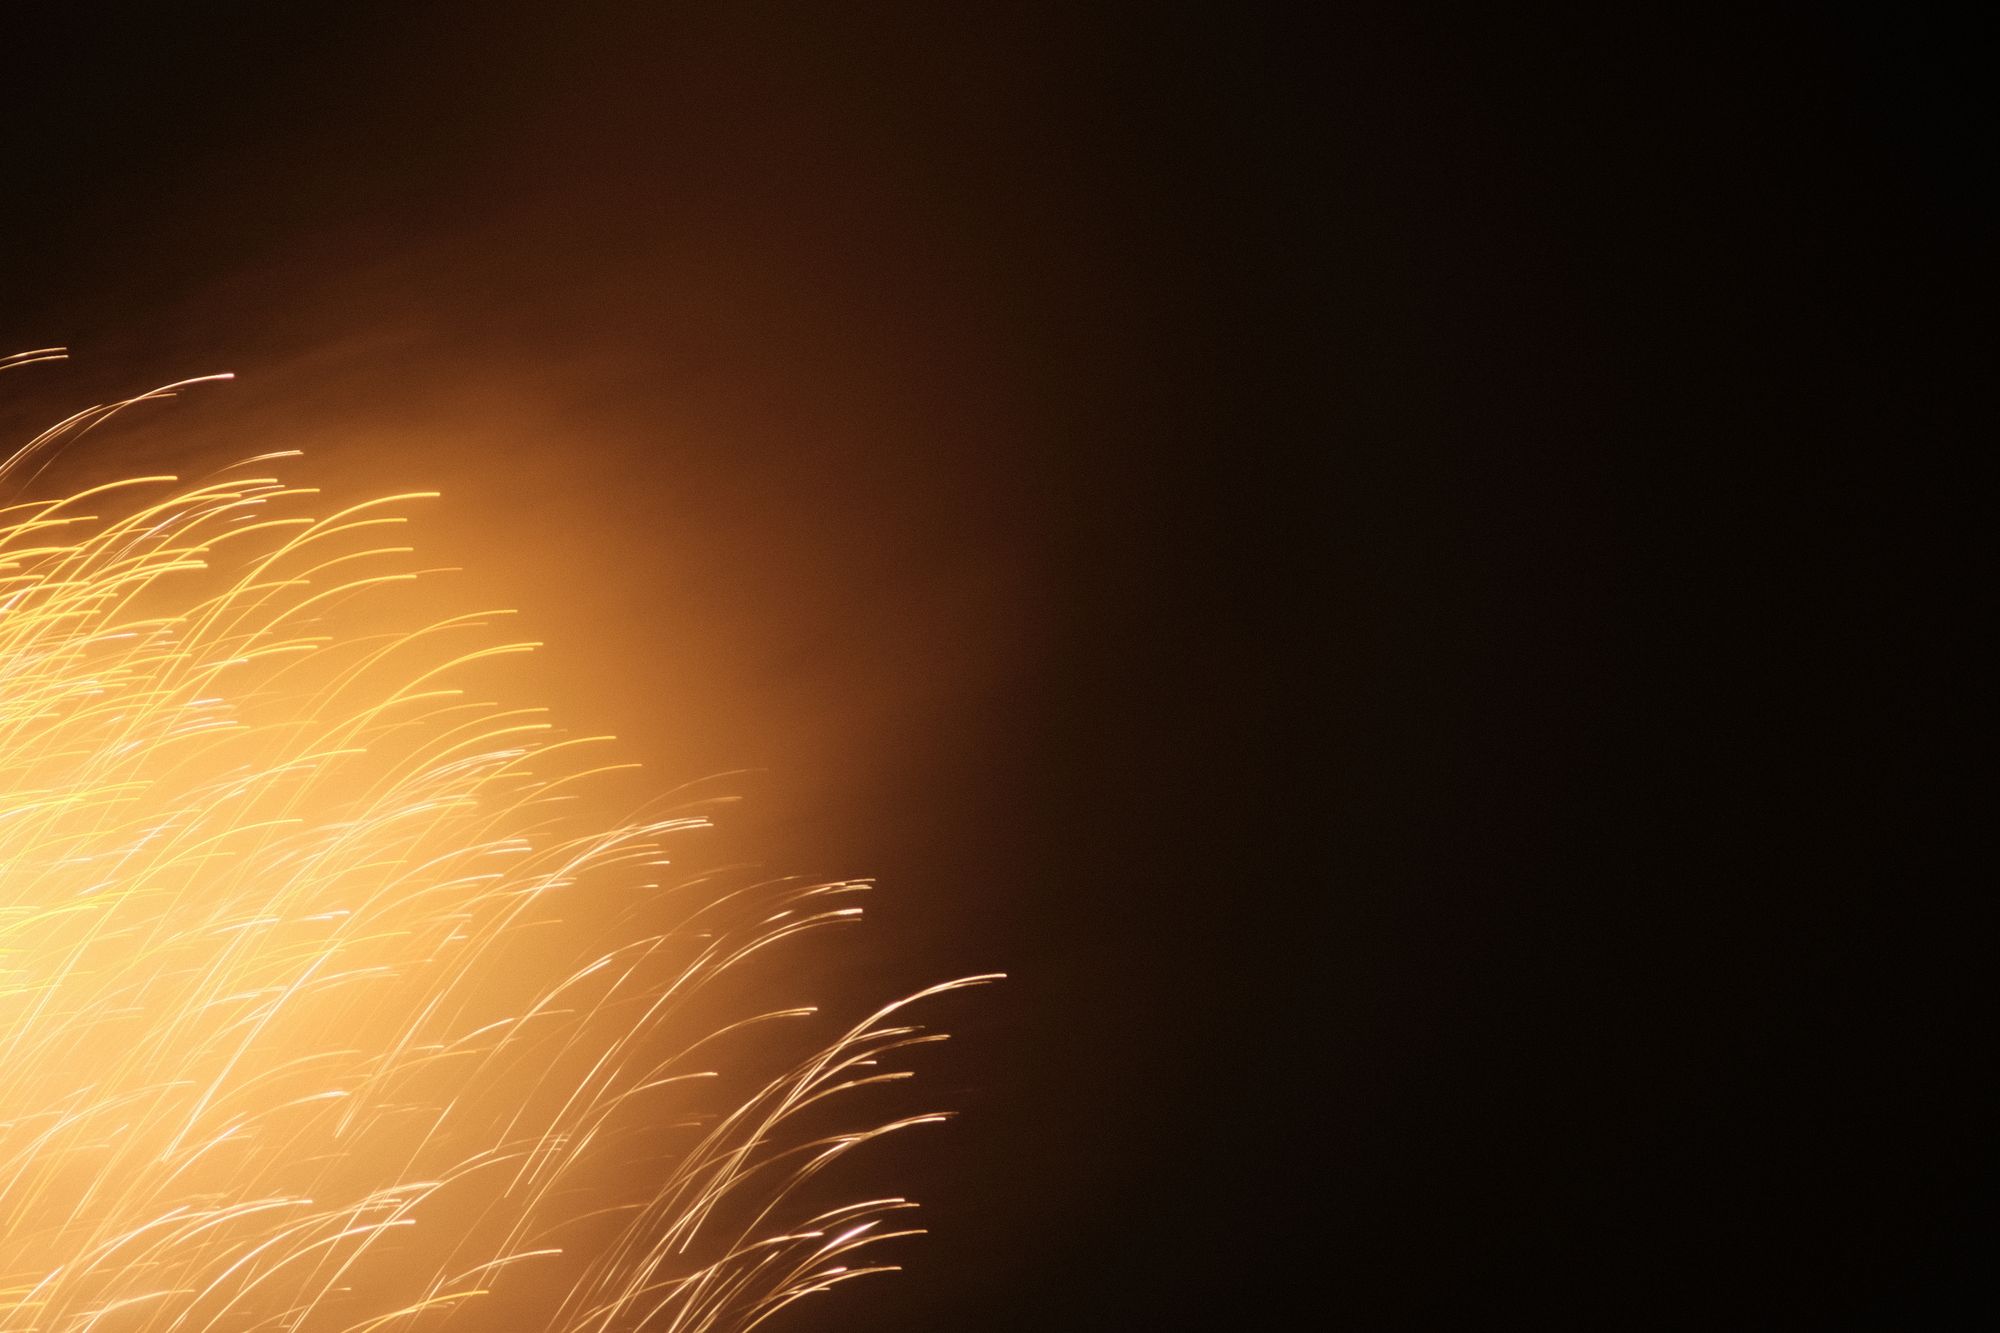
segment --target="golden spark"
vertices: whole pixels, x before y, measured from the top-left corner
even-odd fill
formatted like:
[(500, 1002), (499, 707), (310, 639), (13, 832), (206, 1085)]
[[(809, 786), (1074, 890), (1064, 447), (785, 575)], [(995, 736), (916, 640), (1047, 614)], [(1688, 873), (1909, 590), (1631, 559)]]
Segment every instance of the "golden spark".
[[(899, 1054), (938, 1038), (905, 1017), (914, 1002), (995, 977), (953, 980), (883, 1006), (823, 1045), (769, 1040), (812, 1009), (762, 1009), (741, 995), (774, 947), (854, 918), (863, 884), (671, 878), (669, 844), (706, 818), (686, 808), (594, 819), (615, 760), (594, 760), (606, 738), (561, 736), (546, 712), (487, 699), (494, 663), (535, 646), (498, 635), (504, 612), (438, 615), (410, 593), (431, 578), (396, 539), (415, 493), (334, 506), (274, 475), (291, 450), (250, 458), (197, 481), (138, 475), (43, 500), (33, 494), (52, 453), (136, 403), (173, 395), (192, 380), (72, 415), (0, 465), (0, 1333), (359, 1333), (432, 1327), (695, 1333), (753, 1328), (806, 1295), (889, 1269), (879, 1245), (915, 1233), (901, 1197), (826, 1206), (815, 1178), (855, 1147), (940, 1115), (840, 1127), (854, 1090), (907, 1077)], [(3, 371), (63, 356), (45, 348), (0, 360)]]

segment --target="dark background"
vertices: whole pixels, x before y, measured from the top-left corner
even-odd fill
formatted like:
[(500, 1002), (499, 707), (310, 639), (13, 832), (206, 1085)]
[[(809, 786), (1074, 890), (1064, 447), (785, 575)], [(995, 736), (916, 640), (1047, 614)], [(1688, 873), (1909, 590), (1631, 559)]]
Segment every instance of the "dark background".
[(1975, 628), (1959, 566), (1916, 545), (1967, 523), (1954, 396), (1977, 346), (1952, 329), (1974, 179), (1951, 136), (1975, 111), (1965, 42), (1915, 12), (1704, 18), (1327, 6), (1315, 22), (1205, 8), (577, 5), (179, 6), (147, 16), (9, 18), (0, 220), (0, 349), (68, 343), (80, 360), (36, 384), (59, 407), (224, 368), (242, 380), (188, 408), (231, 439), (280, 423), (332, 459), (463, 495), (458, 540), (506, 548), (501, 577), (595, 709), (674, 779), (755, 767), (740, 835), (785, 870), (883, 879), (853, 996), (989, 967), (1014, 977), (943, 1015), (962, 1037), (927, 1086), (966, 1118), (882, 1164), (929, 1207), (909, 1273), (798, 1314), (798, 1327), (901, 1329), (1614, 1326), (1937, 1326), (1993, 1241), (1962, 1049), (1980, 937), (1956, 923), (1949, 827), (1971, 807), (1930, 748), (1959, 730), (1956, 669)]

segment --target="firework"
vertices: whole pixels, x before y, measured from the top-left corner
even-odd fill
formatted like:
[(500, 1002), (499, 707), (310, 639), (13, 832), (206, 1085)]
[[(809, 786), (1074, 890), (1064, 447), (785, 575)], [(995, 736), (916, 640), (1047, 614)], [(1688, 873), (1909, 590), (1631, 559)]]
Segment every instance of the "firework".
[[(888, 1268), (880, 1245), (915, 1232), (900, 1197), (827, 1206), (814, 1178), (855, 1147), (937, 1115), (842, 1127), (839, 1109), (856, 1089), (907, 1077), (896, 1061), (911, 1045), (938, 1039), (904, 1017), (914, 1001), (993, 978), (957, 979), (883, 1006), (822, 1046), (769, 1039), (813, 1013), (743, 1001), (750, 963), (856, 916), (862, 884), (679, 877), (674, 842), (706, 821), (698, 807), (598, 818), (616, 763), (601, 738), (563, 736), (543, 709), (507, 705), (497, 664), (534, 646), (505, 637), (503, 612), (439, 614), (425, 602), (431, 575), (397, 539), (418, 494), (335, 505), (279, 477), (291, 453), (262, 454), (195, 481), (140, 475), (45, 499), (35, 495), (52, 454), (135, 403), (176, 393), (176, 385), (73, 415), (0, 463), (0, 1196), (0, 1333), (240, 1333), (492, 1328), (693, 1333), (753, 1328), (803, 1296)], [(2, 371), (63, 355), (50, 349), (0, 360)]]

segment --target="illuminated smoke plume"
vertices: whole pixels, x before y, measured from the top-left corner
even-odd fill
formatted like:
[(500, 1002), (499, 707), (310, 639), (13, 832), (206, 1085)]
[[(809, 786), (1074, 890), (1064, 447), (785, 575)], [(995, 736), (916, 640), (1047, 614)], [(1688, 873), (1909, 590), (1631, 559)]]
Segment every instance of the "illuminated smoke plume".
[[(688, 880), (668, 863), (698, 809), (606, 818), (604, 788), (617, 765), (600, 739), (564, 737), (541, 710), (498, 703), (497, 662), (532, 647), (504, 637), (504, 613), (441, 614), (401, 532), (414, 494), (336, 505), (280, 478), (290, 453), (254, 457), (197, 480), (142, 475), (53, 497), (39, 494), (51, 454), (132, 403), (173, 393), (175, 386), (75, 415), (0, 463), (0, 1323), (3, 1333), (358, 1333), (405, 1329), (742, 1330), (808, 1294), (887, 1267), (880, 1242), (913, 1233), (906, 1200), (885, 1196), (829, 1208), (814, 1177), (850, 1149), (932, 1115), (842, 1129), (852, 1089), (904, 1077), (897, 1056), (928, 1037), (904, 1018), (913, 1000), (989, 978), (954, 981), (885, 1006), (819, 1049), (788, 1044), (811, 1010), (760, 1011), (743, 987), (778, 946), (852, 918), (861, 884)], [(52, 350), (0, 360), (2, 370), (61, 355)]]

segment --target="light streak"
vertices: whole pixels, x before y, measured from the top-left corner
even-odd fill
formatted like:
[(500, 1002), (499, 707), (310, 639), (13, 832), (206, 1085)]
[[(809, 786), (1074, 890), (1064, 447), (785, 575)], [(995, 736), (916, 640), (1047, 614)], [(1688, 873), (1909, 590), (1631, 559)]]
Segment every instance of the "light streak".
[[(174, 395), (187, 381), (76, 414), (0, 461), (0, 1333), (366, 1333), (386, 1329), (749, 1330), (808, 1295), (893, 1267), (872, 1257), (913, 1204), (893, 1197), (823, 1208), (815, 1178), (855, 1148), (938, 1115), (837, 1128), (827, 1107), (906, 1074), (886, 1061), (938, 1036), (905, 1021), (911, 1005), (992, 976), (953, 980), (885, 1005), (802, 1059), (773, 1060), (746, 1036), (810, 1019), (811, 1008), (746, 1009), (729, 988), (777, 946), (851, 920), (862, 884), (665, 880), (673, 840), (706, 820), (672, 811), (595, 823), (583, 795), (621, 764), (590, 759), (607, 738), (564, 738), (543, 711), (486, 701), (480, 672), (534, 645), (493, 637), (504, 612), (417, 616), (406, 593), (426, 578), (392, 536), (421, 495), (395, 495), (317, 513), (318, 493), (257, 471), (296, 452), (266, 452), (196, 481), (137, 476), (46, 499), (33, 493), (56, 451), (137, 403)], [(0, 372), (62, 357), (54, 347), (0, 359)]]

